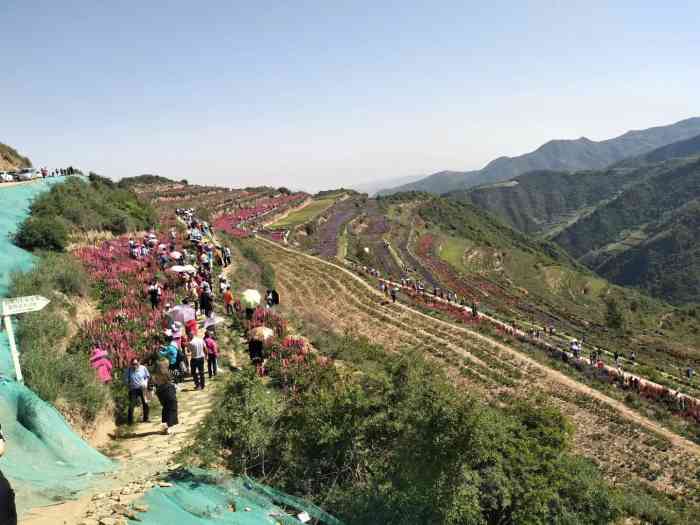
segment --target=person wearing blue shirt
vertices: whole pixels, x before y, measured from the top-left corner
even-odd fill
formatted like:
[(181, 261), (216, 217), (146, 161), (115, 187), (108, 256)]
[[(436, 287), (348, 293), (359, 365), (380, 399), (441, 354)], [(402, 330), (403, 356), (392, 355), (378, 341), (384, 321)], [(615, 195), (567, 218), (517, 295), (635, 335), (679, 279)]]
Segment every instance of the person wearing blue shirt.
[(178, 350), (172, 338), (167, 345), (161, 348), (159, 352), (159, 356), (168, 360), (171, 370), (175, 368), (177, 361)]
[(143, 418), (143, 422), (149, 422), (149, 407), (145, 395), (148, 388), (148, 382), (150, 378), (150, 374), (145, 366), (140, 365), (138, 358), (133, 358), (130, 366), (126, 371), (124, 379), (129, 391), (128, 420), (129, 425), (133, 424), (133, 414), (135, 405), (140, 402), (142, 406)]

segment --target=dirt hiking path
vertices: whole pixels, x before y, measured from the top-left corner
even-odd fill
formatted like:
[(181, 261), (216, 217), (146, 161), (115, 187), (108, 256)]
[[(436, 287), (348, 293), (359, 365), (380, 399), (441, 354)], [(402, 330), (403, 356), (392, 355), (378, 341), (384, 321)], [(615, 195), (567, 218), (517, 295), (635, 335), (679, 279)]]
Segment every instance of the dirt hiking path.
[[(531, 368), (538, 370), (547, 377), (574, 391), (585, 394), (606, 404), (633, 422), (664, 437), (676, 446), (693, 455), (700, 456), (700, 446), (645, 417), (618, 401), (593, 388), (583, 384), (560, 372), (544, 365), (513, 348), (477, 332), (430, 316), (398, 302), (393, 306), (406, 312), (436, 325), (448, 327), (452, 330), (458, 330), (473, 339), (505, 352)], [(380, 301), (385, 299), (384, 295), (354, 273), (339, 265), (314, 256), (281, 246), (275, 242), (259, 237), (255, 237), (258, 241), (275, 248), (307, 259), (318, 265), (332, 268), (357, 282)]]

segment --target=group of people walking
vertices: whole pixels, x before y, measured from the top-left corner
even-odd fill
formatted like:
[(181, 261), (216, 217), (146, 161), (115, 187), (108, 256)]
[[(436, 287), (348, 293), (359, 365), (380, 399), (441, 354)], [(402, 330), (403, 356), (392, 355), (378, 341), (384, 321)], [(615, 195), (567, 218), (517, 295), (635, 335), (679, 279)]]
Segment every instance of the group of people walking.
[[(207, 224), (196, 220), (190, 210), (178, 210), (178, 216), (187, 222), (190, 246), (177, 251), (178, 237), (176, 229), (172, 228), (169, 233), (169, 242), (159, 244), (153, 232), (146, 235), (142, 244), (129, 240), (130, 255), (135, 258), (154, 255), (161, 269), (168, 270), (171, 263), (192, 263), (176, 274), (174, 288), (182, 291), (182, 302), (174, 307), (165, 303), (163, 310), (163, 344), (152, 359), (153, 365), (150, 370), (135, 356), (122, 376), (128, 392), (127, 423), (134, 424), (134, 410), (140, 406), (143, 422), (150, 421), (150, 398), (154, 391), (162, 407), (161, 420), (166, 434), (178, 423), (178, 411), (177, 394), (186, 376), (191, 376), (196, 390), (205, 390), (207, 380), (216, 376), (219, 370), (220, 351), (216, 336), (212, 279), (214, 268), (217, 263), (223, 268), (231, 264), (231, 250), (205, 241), (210, 232)], [(146, 297), (152, 309), (161, 309), (164, 286), (155, 279), (150, 282), (146, 291)], [(233, 303), (233, 297), (226, 279), (223, 275), (220, 279), (220, 290), (225, 302)]]

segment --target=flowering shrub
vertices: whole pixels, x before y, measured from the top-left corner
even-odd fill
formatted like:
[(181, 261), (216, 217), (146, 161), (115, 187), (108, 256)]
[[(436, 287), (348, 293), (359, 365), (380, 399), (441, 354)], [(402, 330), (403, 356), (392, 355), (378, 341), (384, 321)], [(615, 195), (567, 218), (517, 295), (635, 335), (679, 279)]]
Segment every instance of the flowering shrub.
[[(115, 366), (123, 369), (134, 356), (141, 358), (147, 357), (157, 341), (163, 321), (163, 313), (161, 309), (152, 309), (146, 298), (147, 285), (156, 277), (157, 267), (153, 256), (145, 259), (134, 259), (129, 256), (128, 237), (121, 237), (93, 247), (81, 247), (74, 251), (74, 255), (81, 261), (88, 273), (97, 284), (98, 293), (100, 294), (102, 315), (97, 319), (85, 322), (80, 328), (79, 337), (81, 349), (87, 350), (95, 346), (99, 346), (108, 352)], [(161, 303), (174, 302), (174, 294), (172, 288), (166, 287), (163, 291)]]
[(255, 309), (250, 325), (251, 328), (262, 326), (268, 327), (273, 330), (278, 338), (282, 338), (286, 335), (287, 327), (287, 321), (282, 317), (270, 309), (259, 307)]
[(306, 198), (306, 194), (300, 193), (284, 195), (278, 197), (261, 199), (256, 202), (254, 206), (244, 207), (240, 208), (233, 213), (225, 214), (221, 216), (214, 221), (214, 228), (225, 232), (234, 237), (240, 238), (249, 236), (250, 234), (246, 227), (246, 223), (253, 221), (274, 210)]

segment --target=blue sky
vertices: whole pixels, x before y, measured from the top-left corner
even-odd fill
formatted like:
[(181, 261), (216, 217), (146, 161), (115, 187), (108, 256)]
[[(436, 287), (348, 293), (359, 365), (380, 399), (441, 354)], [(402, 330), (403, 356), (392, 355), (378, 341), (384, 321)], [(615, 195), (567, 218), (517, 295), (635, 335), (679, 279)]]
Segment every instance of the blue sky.
[(205, 1), (133, 2), (4, 0), (0, 36), (0, 141), (15, 146), (41, 166), (72, 164), (117, 178), (148, 172), (199, 182), (236, 186), (254, 184), (284, 185), (312, 190), (449, 169), (477, 169), (496, 156), (522, 154), (553, 138), (587, 137), (597, 140), (698, 115), (700, 2), (612, 2), (265, 2)]

